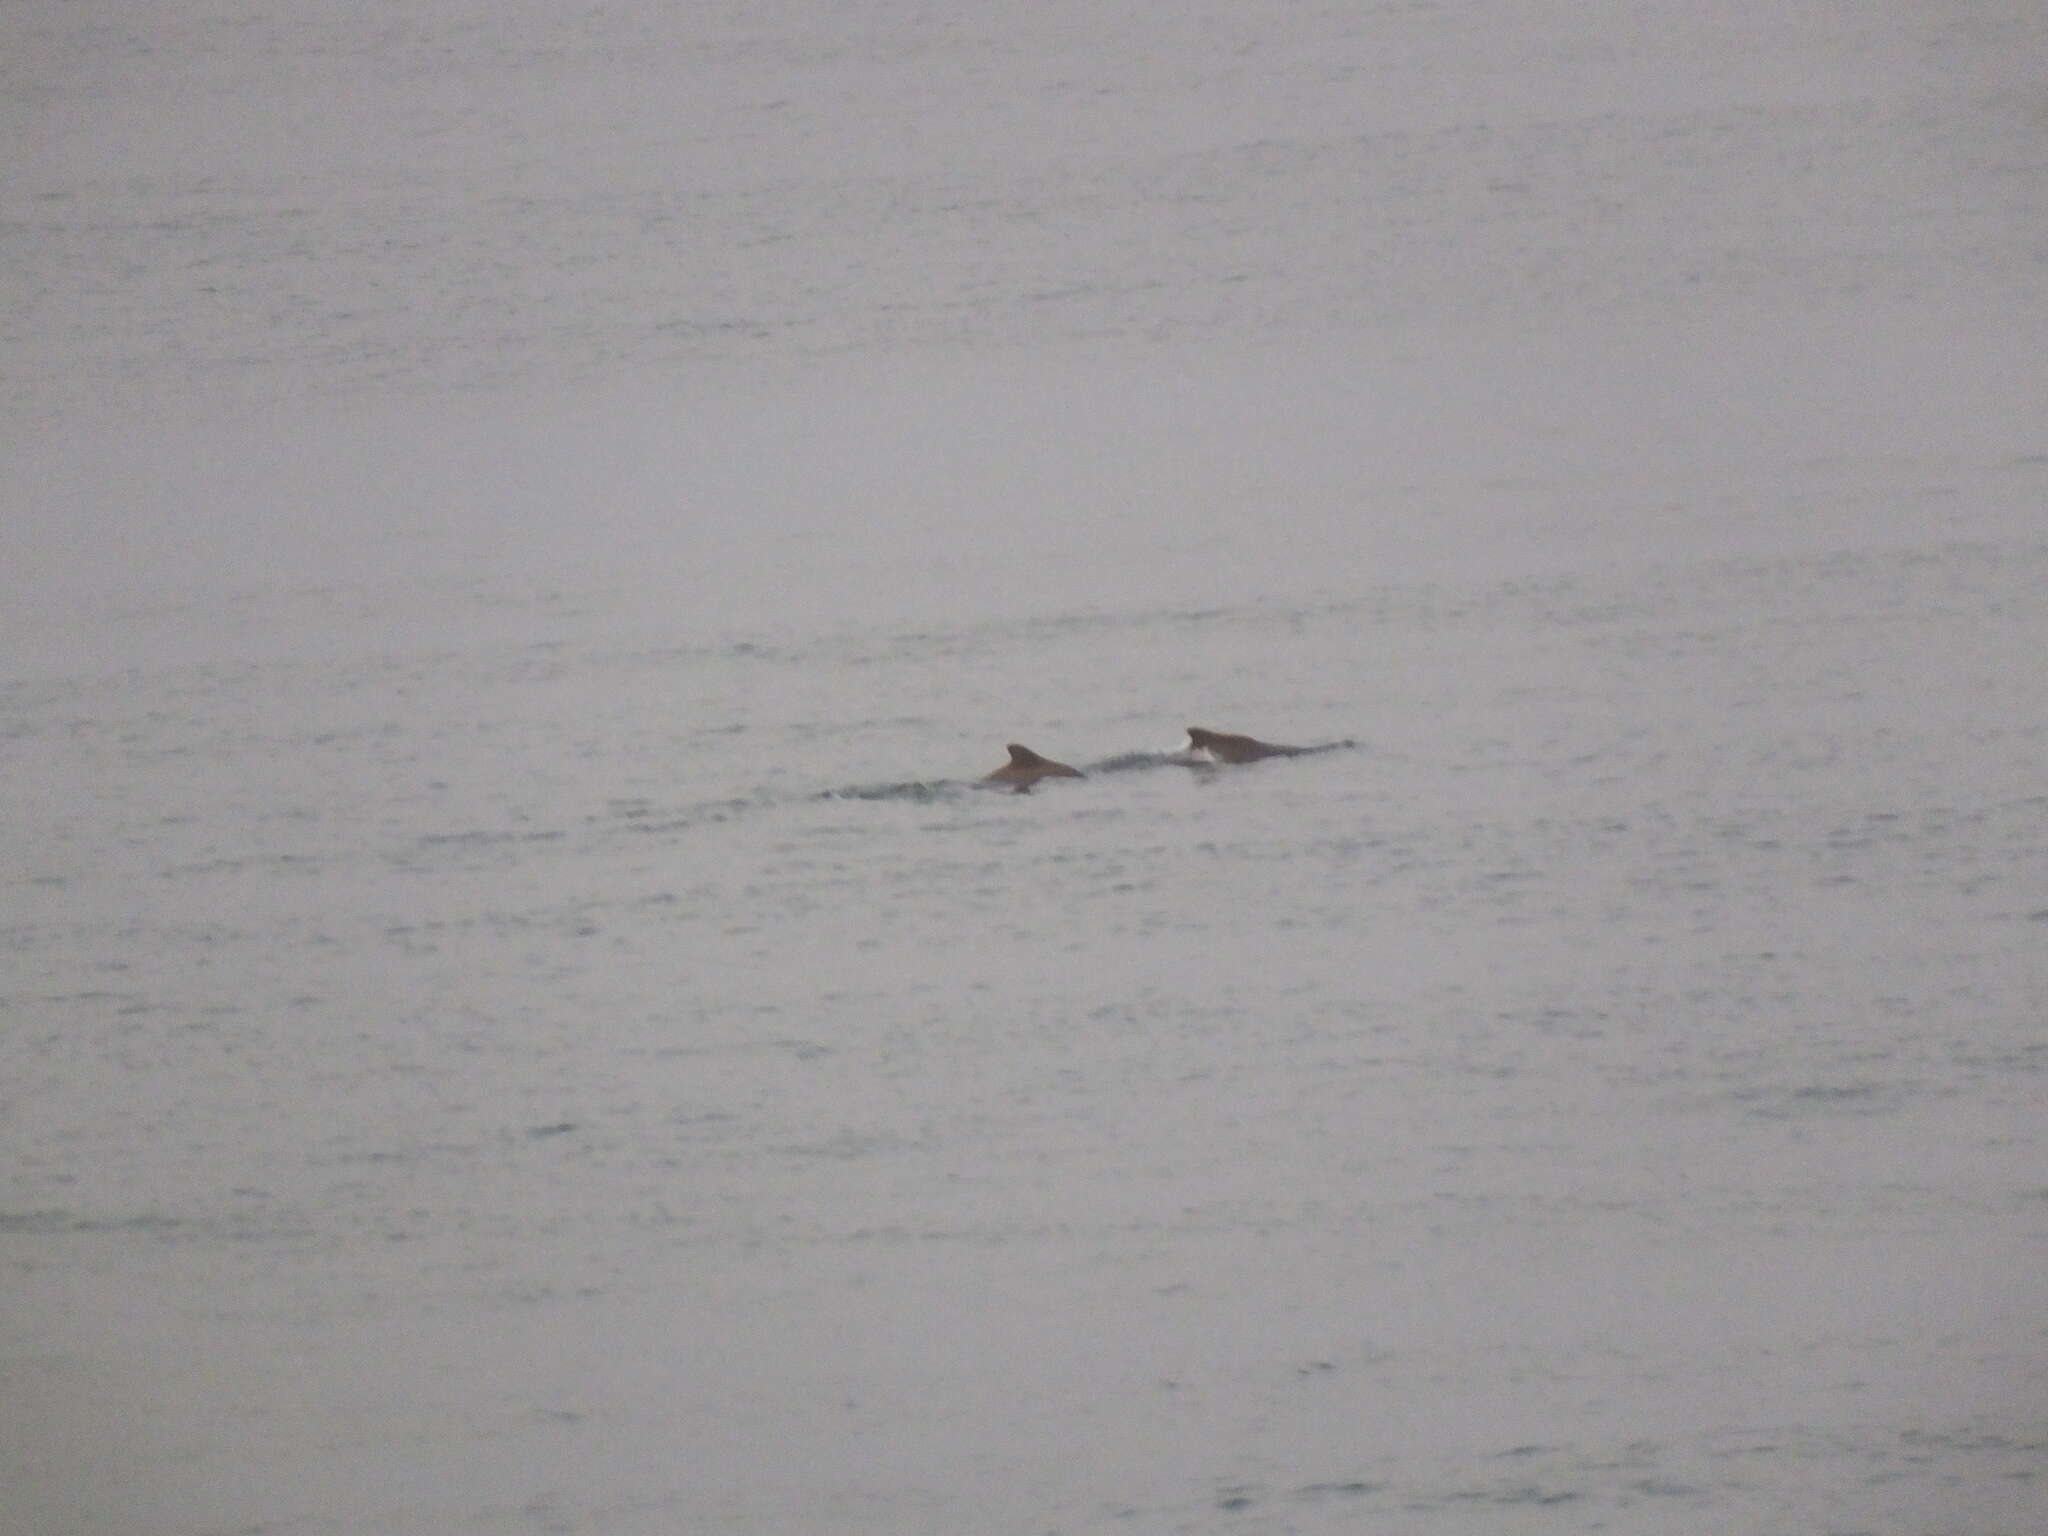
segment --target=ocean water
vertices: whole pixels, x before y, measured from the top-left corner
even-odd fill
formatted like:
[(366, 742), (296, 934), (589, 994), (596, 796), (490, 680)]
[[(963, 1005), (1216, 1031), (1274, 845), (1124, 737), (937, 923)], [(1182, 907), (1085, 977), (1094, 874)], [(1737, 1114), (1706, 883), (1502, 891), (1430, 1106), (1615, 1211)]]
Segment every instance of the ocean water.
[[(33, 151), (6, 169), (0, 876), (0, 1529), (32, 1536), (432, 1536), (442, 1533), (1792, 1533), (2025, 1536), (2048, 1517), (2048, 1033), (2048, 421), (2042, 22), (2026, 7), (1749, 6), (1681, 19), (1638, 5), (844, 7), (179, 4), (15, 6), (0, 25), (6, 123)], [(1221, 769), (1179, 760), (1191, 723), (1333, 750)], [(1087, 771), (1019, 796), (977, 785), (1014, 740)]]

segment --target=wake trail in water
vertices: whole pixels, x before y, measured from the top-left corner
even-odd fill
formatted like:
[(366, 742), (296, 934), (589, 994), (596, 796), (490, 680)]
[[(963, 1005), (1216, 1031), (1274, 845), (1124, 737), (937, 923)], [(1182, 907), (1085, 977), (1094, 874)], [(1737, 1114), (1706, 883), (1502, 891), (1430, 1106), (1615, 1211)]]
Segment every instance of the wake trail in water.
[[(766, 793), (715, 800), (667, 811), (644, 799), (614, 801), (607, 819), (638, 833), (672, 833), (693, 826), (726, 823), (746, 814), (770, 810), (793, 801), (834, 801), (946, 803), (978, 790), (1008, 790), (1011, 786), (964, 779), (940, 778), (850, 784), (799, 795)], [(1185, 749), (1170, 751), (1128, 751), (1087, 763), (1085, 773), (1090, 776), (1106, 776), (1165, 768), (1212, 770), (1218, 766), (1206, 754)], [(1358, 747), (1353, 739), (1298, 749), (1290, 755), (1305, 755)]]
[(821, 791), (810, 798), (817, 800), (909, 801), (919, 803), (929, 803), (953, 798), (978, 786), (966, 781), (943, 779), (931, 781), (919, 780), (849, 786)]

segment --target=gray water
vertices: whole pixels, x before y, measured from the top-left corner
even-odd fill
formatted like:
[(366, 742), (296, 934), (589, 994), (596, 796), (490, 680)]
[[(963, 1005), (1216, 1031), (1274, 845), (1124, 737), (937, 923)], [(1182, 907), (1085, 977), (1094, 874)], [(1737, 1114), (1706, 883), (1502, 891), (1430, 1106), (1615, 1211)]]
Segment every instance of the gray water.
[[(1675, 18), (1639, 6), (1323, 7), (615, 8), (15, 6), (0, 27), (9, 129), (34, 151), (5, 171), (4, 921), (0, 921), (0, 1528), (26, 1536), (502, 1532), (1847, 1532), (2024, 1536), (2045, 1518), (2048, 691), (2042, 24), (2022, 7), (1881, 15), (1821, 2)], [(1190, 723), (1336, 750), (1222, 769), (1177, 760)], [(1014, 739), (1089, 772), (1020, 796), (976, 786)]]

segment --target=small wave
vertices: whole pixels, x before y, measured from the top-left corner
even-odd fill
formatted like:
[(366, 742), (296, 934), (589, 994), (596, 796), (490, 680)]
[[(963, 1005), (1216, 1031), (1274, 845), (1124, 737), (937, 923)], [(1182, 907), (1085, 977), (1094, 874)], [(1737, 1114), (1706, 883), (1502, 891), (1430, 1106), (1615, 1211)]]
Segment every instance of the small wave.
[(1207, 760), (1184, 751), (1162, 752), (1134, 751), (1115, 755), (1088, 765), (1086, 771), (1090, 773), (1107, 774), (1174, 766), (1203, 766)]
[(176, 1233), (189, 1225), (176, 1217), (156, 1212), (95, 1216), (62, 1209), (45, 1209), (26, 1211), (0, 1211), (0, 1234), (20, 1234), (38, 1236), (95, 1233)]
[(479, 829), (466, 831), (422, 834), (417, 840), (422, 847), (481, 847), (501, 845), (515, 845), (559, 840), (564, 834), (558, 830), (523, 831)]
[(662, 835), (701, 826), (728, 822), (771, 802), (762, 797), (735, 797), (701, 802), (692, 806), (676, 808), (659, 808), (648, 802), (638, 802), (613, 811), (613, 818), (622, 830), (639, 834)]
[(1356, 739), (1346, 738), (1340, 740), (1290, 749), (1285, 755), (1292, 756), (1315, 755), (1335, 751), (1357, 749), (1360, 744)]
[[(1183, 748), (1175, 751), (1136, 751), (1117, 754), (1088, 765), (1087, 772), (1105, 774), (1169, 767), (1212, 768), (1218, 766), (1217, 761), (1205, 751)], [(1340, 740), (1304, 747), (1286, 749), (1277, 755), (1292, 757), (1358, 748), (1359, 742), (1351, 737)]]
[(950, 797), (966, 787), (957, 780), (905, 781), (878, 784), (849, 786), (821, 792), (814, 798), (822, 800), (852, 799), (873, 801), (898, 800), (927, 803)]

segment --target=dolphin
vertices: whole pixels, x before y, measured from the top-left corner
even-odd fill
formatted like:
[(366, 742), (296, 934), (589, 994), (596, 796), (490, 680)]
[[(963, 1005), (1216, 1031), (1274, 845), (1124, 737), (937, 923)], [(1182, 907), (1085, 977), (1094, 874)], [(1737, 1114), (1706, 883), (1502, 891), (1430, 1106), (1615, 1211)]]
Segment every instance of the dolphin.
[(1084, 778), (1084, 774), (1070, 766), (1047, 759), (1025, 746), (1011, 742), (1007, 747), (1009, 762), (985, 776), (982, 783), (1013, 786), (1016, 793), (1025, 793), (1039, 780), (1050, 777)]
[(1243, 764), (1270, 757), (1300, 755), (1322, 749), (1266, 743), (1249, 736), (1222, 733), (1191, 725), (1187, 730), (1190, 752), (1205, 752), (1218, 762), (1229, 764)]

